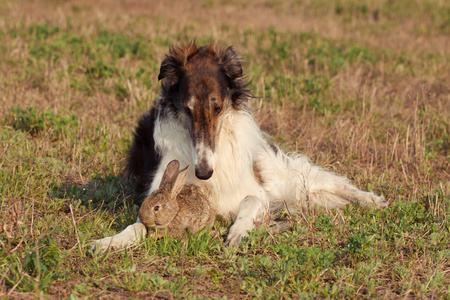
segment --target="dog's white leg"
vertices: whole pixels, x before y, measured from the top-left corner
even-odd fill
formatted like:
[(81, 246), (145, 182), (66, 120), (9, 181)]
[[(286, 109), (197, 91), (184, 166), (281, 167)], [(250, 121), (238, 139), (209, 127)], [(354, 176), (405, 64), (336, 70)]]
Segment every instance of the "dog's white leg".
[(315, 170), (313, 169), (309, 176), (308, 181), (310, 182), (309, 193), (313, 201), (318, 204), (330, 208), (342, 208), (347, 204), (357, 202), (363, 206), (368, 205), (374, 205), (381, 208), (387, 206), (388, 203), (384, 197), (378, 196), (371, 192), (365, 192), (355, 187), (348, 179), (322, 169), (314, 165)]
[(297, 155), (291, 158), (280, 153), (276, 159), (282, 162), (276, 167), (272, 167), (270, 159), (266, 163), (266, 167), (269, 172), (263, 173), (263, 178), (276, 178), (278, 179), (265, 182), (265, 189), (268, 190), (274, 199), (283, 199), (290, 206), (294, 205), (293, 201), (295, 201), (297, 206), (303, 207), (308, 206), (314, 203), (329, 208), (344, 208), (347, 204), (356, 203), (363, 205), (374, 205), (381, 208), (389, 205), (384, 197), (378, 196), (371, 192), (366, 192), (357, 188), (346, 178), (324, 169), (311, 163), (308, 158), (302, 155)]
[(248, 237), (248, 231), (255, 228), (255, 223), (261, 222), (266, 211), (266, 208), (264, 204), (259, 198), (255, 196), (249, 195), (240, 202), (239, 210), (234, 224), (231, 227), (225, 244), (228, 246), (234, 245), (238, 245), (243, 237)]
[(121, 232), (115, 235), (108, 237), (102, 239), (94, 240), (91, 248), (94, 249), (98, 249), (102, 251), (106, 250), (110, 247), (116, 249), (124, 248), (133, 246), (139, 243), (141, 239), (145, 237), (147, 230), (144, 224), (140, 222), (139, 217), (135, 223), (127, 227)]

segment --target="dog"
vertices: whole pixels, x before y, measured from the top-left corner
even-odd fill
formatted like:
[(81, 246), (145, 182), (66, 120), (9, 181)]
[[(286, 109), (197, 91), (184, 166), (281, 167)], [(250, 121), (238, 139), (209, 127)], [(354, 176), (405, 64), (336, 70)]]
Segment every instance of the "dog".
[[(293, 211), (301, 207), (316, 204), (330, 208), (342, 208), (351, 203), (372, 204), (378, 207), (388, 206), (385, 198), (358, 189), (346, 179), (311, 163), (309, 159), (301, 154), (287, 155), (273, 143), (269, 136), (261, 130), (252, 112), (249, 101), (252, 96), (243, 73), (240, 59), (232, 47), (222, 47), (214, 44), (198, 47), (194, 41), (182, 47), (171, 47), (162, 62), (158, 78), (161, 82), (161, 92), (150, 111), (142, 116), (135, 131), (133, 142), (128, 154), (127, 170), (136, 180), (147, 196), (159, 187), (166, 165), (175, 158), (183, 168), (190, 165), (187, 181), (200, 187), (203, 193), (209, 197), (220, 215), (231, 218), (233, 222), (226, 240), (226, 245), (236, 245), (270, 212), (283, 207)], [(137, 244), (148, 232), (139, 219), (118, 234), (95, 241), (95, 246), (101, 249), (129, 247)]]

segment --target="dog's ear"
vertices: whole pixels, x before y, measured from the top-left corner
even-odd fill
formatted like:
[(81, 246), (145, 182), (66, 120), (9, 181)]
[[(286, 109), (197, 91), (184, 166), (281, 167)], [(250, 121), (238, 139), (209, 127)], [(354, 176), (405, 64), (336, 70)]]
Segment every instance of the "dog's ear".
[(248, 97), (253, 97), (251, 93), (247, 87), (248, 83), (243, 75), (243, 71), (239, 57), (232, 47), (231, 47), (216, 50), (219, 65), (222, 71), (228, 79), (229, 94), (232, 101), (232, 105), (237, 109), (241, 104), (245, 102)]
[(222, 69), (227, 78), (232, 82), (239, 78), (243, 77), (243, 71), (240, 60), (237, 54), (231, 46), (226, 48), (218, 53), (219, 65)]
[(179, 50), (181, 49), (178, 49), (170, 48), (170, 52), (165, 57), (161, 64), (160, 68), (160, 72), (158, 76), (158, 80), (163, 80), (161, 79), (167, 78), (171, 81), (178, 78), (182, 67), (184, 63), (184, 59), (181, 54)]
[(164, 60), (163, 60), (161, 65), (160, 67), (160, 71), (158, 76), (158, 80), (161, 80), (165, 78), (170, 78), (175, 76), (176, 78), (176, 70), (178, 69), (179, 65), (177, 61), (173, 61), (172, 57), (169, 57), (167, 54)]
[(176, 46), (170, 48), (168, 54), (166, 54), (160, 68), (160, 72), (158, 76), (158, 80), (166, 79), (170, 85), (176, 84), (180, 78), (184, 67), (189, 59), (198, 53), (198, 49), (194, 40), (192, 42), (185, 46), (178, 47)]

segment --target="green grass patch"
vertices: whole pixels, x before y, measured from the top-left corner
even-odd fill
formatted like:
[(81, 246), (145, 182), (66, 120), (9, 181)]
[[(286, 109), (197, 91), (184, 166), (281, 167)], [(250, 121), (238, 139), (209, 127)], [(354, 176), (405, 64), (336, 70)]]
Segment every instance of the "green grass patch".
[(60, 116), (52, 111), (43, 111), (37, 108), (31, 106), (25, 109), (20, 108), (19, 106), (11, 107), (5, 123), (11, 126), (16, 130), (19, 130), (28, 133), (33, 136), (36, 136), (40, 134), (44, 134), (50, 131), (50, 135), (54, 135), (56, 138), (68, 131), (70, 131), (77, 126), (77, 115)]

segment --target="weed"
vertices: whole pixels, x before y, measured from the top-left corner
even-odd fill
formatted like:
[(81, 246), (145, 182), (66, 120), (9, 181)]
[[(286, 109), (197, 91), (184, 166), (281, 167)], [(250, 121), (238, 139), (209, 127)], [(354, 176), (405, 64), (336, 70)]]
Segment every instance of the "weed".
[(23, 109), (18, 106), (10, 108), (6, 123), (9, 123), (14, 129), (29, 133), (33, 136), (49, 132), (52, 135), (59, 137), (66, 132), (73, 130), (73, 127), (77, 125), (77, 115), (60, 116), (50, 111), (41, 111), (41, 110), (31, 106), (26, 109)]
[(58, 278), (58, 273), (57, 268), (61, 261), (61, 256), (59, 248), (56, 245), (51, 237), (47, 236), (42, 238), (32, 246), (31, 244), (31, 251), (27, 251), (23, 263), (17, 262), (10, 262), (14, 266), (10, 268), (10, 272), (6, 277), (6, 282), (12, 286), (18, 285), (19, 290), (26, 292), (32, 291), (37, 288), (40, 290), (44, 290), (51, 284), (54, 279)]

